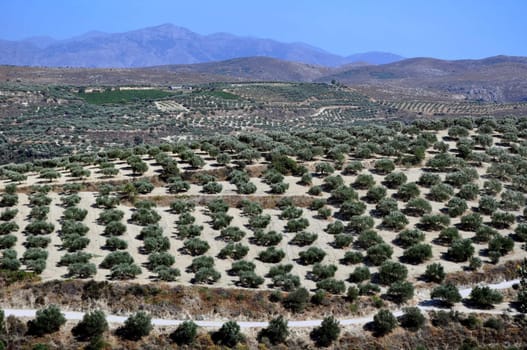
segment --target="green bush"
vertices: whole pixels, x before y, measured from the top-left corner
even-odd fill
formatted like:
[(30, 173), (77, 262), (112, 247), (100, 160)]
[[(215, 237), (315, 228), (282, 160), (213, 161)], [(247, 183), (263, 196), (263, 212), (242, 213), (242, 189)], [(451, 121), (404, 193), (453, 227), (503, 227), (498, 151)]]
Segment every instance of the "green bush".
[(258, 334), (258, 338), (260, 341), (265, 338), (268, 339), (271, 344), (275, 345), (280, 343), (284, 343), (288, 336), (289, 336), (288, 323), (281, 314), (276, 318), (271, 320), (266, 328), (262, 329)]
[(431, 298), (440, 300), (447, 305), (451, 306), (455, 303), (460, 302), (462, 298), (457, 287), (452, 284), (448, 283), (444, 284), (438, 286), (432, 290), (431, 294)]
[(240, 330), (239, 325), (234, 321), (229, 321), (224, 323), (218, 331), (214, 333), (212, 338), (216, 344), (220, 345), (224, 345), (230, 348), (232, 348), (244, 340), (244, 337)]
[(84, 315), (82, 320), (72, 329), (72, 334), (78, 339), (83, 341), (99, 337), (108, 330), (108, 324), (104, 312), (100, 310), (94, 310), (96, 311), (89, 312)]
[(414, 289), (413, 284), (407, 281), (397, 281), (392, 283), (388, 289), (386, 293), (387, 297), (391, 300), (398, 304), (403, 303), (413, 298), (414, 294)]
[(170, 334), (170, 339), (179, 345), (192, 344), (197, 336), (197, 330), (198, 326), (192, 321), (185, 321), (179, 325), (175, 331)]
[(151, 318), (148, 314), (143, 311), (138, 311), (138, 312), (128, 317), (125, 321), (124, 325), (118, 330), (118, 334), (123, 338), (136, 341), (147, 335), (152, 331), (153, 327), (151, 322)]
[(113, 266), (110, 271), (110, 278), (115, 280), (119, 280), (132, 279), (134, 278), (142, 272), (140, 267), (135, 264), (131, 263), (122, 263)]
[(309, 295), (308, 291), (304, 288), (299, 288), (289, 293), (282, 301), (284, 307), (296, 313), (300, 312), (304, 309), (306, 305), (309, 300)]
[(43, 309), (38, 310), (36, 313), (36, 318), (28, 322), (28, 332), (33, 335), (40, 336), (56, 332), (60, 329), (60, 327), (66, 323), (66, 319), (57, 305), (51, 305)]
[(499, 291), (491, 289), (487, 286), (475, 286), (472, 290), (469, 296), (470, 302), (477, 306), (481, 308), (492, 308), (494, 304), (502, 303), (503, 299), (502, 295)]
[(374, 316), (373, 323), (373, 327), (376, 333), (380, 335), (386, 334), (392, 331), (398, 324), (398, 322), (394, 315), (388, 310), (382, 309)]
[(423, 327), (426, 320), (425, 316), (421, 312), (419, 308), (415, 307), (408, 307), (403, 309), (404, 313), (400, 318), (400, 322), (401, 326), (410, 330), (415, 331), (419, 330)]
[(396, 262), (390, 261), (385, 261), (379, 268), (378, 279), (380, 283), (385, 285), (389, 285), (395, 282), (405, 280), (408, 274), (408, 271), (405, 265)]
[(393, 250), (391, 246), (385, 243), (380, 243), (368, 248), (367, 252), (366, 257), (372, 264), (377, 266), (381, 264), (392, 256)]
[(438, 283), (442, 282), (446, 275), (444, 269), (444, 267), (439, 263), (433, 263), (427, 266), (424, 274), (424, 278), (428, 281), (430, 282), (434, 282)]
[(311, 337), (315, 342), (317, 346), (327, 347), (337, 340), (340, 334), (340, 325), (338, 321), (333, 316), (329, 316), (324, 318), (320, 326), (314, 329), (310, 334)]

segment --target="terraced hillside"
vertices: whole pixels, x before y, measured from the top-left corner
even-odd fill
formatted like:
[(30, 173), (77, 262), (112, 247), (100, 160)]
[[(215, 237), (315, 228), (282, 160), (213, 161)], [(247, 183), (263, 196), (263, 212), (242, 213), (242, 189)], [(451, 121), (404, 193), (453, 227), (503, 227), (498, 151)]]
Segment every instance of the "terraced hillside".
[[(496, 312), (512, 313), (508, 305), (519, 297), (510, 289), (485, 304), (473, 294), (463, 300), (443, 293), (458, 286), (516, 278), (516, 265), (526, 257), (525, 193), (527, 176), (525, 119), (462, 118), (454, 120), (425, 121), (349, 127), (338, 129), (299, 130), (295, 132), (241, 133), (235, 136), (216, 135), (189, 141), (111, 149), (1, 167), (0, 200), (0, 268), (3, 278), (34, 280), (25, 286), (10, 290), (3, 303), (15, 307), (32, 293), (27, 289), (42, 284), (41, 294), (59, 304), (87, 307), (87, 302), (105, 310), (133, 310), (139, 297), (144, 309), (157, 317), (180, 318), (182, 313), (210, 312), (242, 319), (268, 317), (265, 308), (291, 315), (302, 311), (310, 297), (314, 306), (308, 309), (310, 317), (319, 317), (329, 309), (338, 317), (355, 317), (362, 312), (374, 312), (375, 308), (414, 305), (430, 296), (462, 311), (496, 306)], [(68, 299), (66, 288), (81, 288), (83, 296), (93, 283), (101, 287), (98, 297)], [(253, 295), (261, 299), (259, 304), (243, 308), (231, 304), (231, 293), (239, 293), (240, 302)], [(175, 307), (172, 294), (196, 299), (195, 306)], [(133, 302), (103, 297), (101, 293), (126, 293), (133, 290)], [(203, 286), (198, 295), (180, 286)], [(210, 306), (210, 293), (224, 293)], [(91, 279), (84, 287), (75, 287), (72, 282)], [(132, 282), (140, 284), (121, 291), (119, 286)], [(47, 289), (59, 288), (62, 292), (48, 295)]]

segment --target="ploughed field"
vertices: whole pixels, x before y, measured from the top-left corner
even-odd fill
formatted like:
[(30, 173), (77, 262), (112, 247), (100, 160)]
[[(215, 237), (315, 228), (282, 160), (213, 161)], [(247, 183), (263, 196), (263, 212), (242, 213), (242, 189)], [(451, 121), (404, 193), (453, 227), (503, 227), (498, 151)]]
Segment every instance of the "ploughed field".
[(412, 124), (394, 123), (343, 128), (204, 137), (197, 140), (78, 154), (65, 157), (1, 167), (0, 226), (0, 269), (32, 271), (44, 280), (75, 278), (92, 278), (96, 280), (130, 280), (142, 283), (161, 281), (176, 284), (201, 284), (222, 287), (272, 289), (290, 291), (302, 286), (310, 290), (322, 289), (332, 294), (343, 294), (352, 285), (367, 294), (405, 280), (414, 284), (434, 281), (437, 274), (481, 269), (485, 266), (526, 257), (527, 225), (524, 212), (527, 187), (527, 119), (460, 118), (456, 120), (417, 121)]

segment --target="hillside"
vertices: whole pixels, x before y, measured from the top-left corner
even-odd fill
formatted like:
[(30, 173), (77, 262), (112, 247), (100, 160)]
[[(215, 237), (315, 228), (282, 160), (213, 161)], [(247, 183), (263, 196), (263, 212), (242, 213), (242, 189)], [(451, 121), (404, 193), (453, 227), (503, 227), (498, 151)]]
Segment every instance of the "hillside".
[(335, 81), (359, 89), (362, 93), (378, 100), (392, 101), (461, 102), (465, 101), (495, 103), (519, 103), (527, 101), (527, 58), (523, 57), (497, 56), (479, 60), (464, 60), (450, 61), (427, 58), (408, 59), (389, 64), (373, 65), (358, 62), (337, 67), (329, 67), (258, 56), (195, 64), (169, 65), (158, 65), (147, 68), (122, 68), (118, 69), (88, 68), (57, 68), (0, 66), (0, 81), (17, 81), (29, 84), (78, 85), (148, 85), (167, 86), (177, 84), (195, 84), (216, 82), (265, 81), (298, 82), (328, 82)]
[(104, 67), (123, 68), (173, 64), (187, 64), (226, 60), (234, 58), (253, 56), (263, 56), (325, 66), (335, 66), (358, 61), (368, 61), (372, 63), (389, 63), (403, 58), (390, 53), (374, 52), (343, 57), (303, 43), (284, 43), (269, 39), (242, 37), (226, 33), (218, 33), (207, 35), (201, 35), (184, 28), (169, 24), (158, 26), (121, 33), (112, 33), (92, 32), (66, 40), (53, 40), (49, 38), (32, 38), (21, 41), (0, 41), (0, 64), (61, 67)]
[(523, 57), (497, 56), (478, 60), (461, 60), (451, 61), (428, 58), (414, 58), (384, 65), (354, 67), (319, 79), (319, 81), (326, 81), (337, 80), (345, 84), (377, 88), (377, 91), (384, 91), (386, 96), (393, 95), (395, 100), (403, 95), (407, 97), (426, 97), (440, 99), (478, 100), (489, 102), (518, 102), (527, 101), (527, 58)]

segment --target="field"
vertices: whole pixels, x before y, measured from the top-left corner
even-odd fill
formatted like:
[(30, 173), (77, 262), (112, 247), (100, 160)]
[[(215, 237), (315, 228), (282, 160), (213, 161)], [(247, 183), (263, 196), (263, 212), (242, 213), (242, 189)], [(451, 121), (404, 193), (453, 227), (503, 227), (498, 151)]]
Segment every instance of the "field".
[(137, 90), (131, 89), (129, 90), (112, 90), (100, 92), (80, 93), (79, 96), (87, 101), (88, 103), (100, 105), (107, 104), (121, 104), (145, 100), (156, 100), (168, 97), (172, 94), (166, 91), (153, 89)]
[[(432, 289), (445, 280), (461, 286), (480, 281), (492, 282), (512, 275), (495, 267), (515, 265), (526, 256), (523, 242), (527, 241), (525, 211), (527, 137), (524, 119), (463, 118), (454, 120), (418, 121), (407, 125), (400, 123), (300, 130), (295, 132), (241, 133), (235, 136), (217, 135), (155, 146), (141, 145), (124, 149), (118, 148), (2, 167), (0, 226), (3, 257), (0, 262), (3, 269), (25, 271), (47, 281), (91, 278), (96, 281), (132, 281), (143, 285), (158, 284), (171, 287), (199, 285), (230, 290), (255, 290), (286, 294), (302, 288), (328, 302), (356, 293), (348, 307), (333, 313), (345, 317), (355, 305), (412, 305), (431, 297)], [(506, 312), (513, 295), (507, 294), (506, 303), (497, 303), (497, 311)], [(454, 310), (466, 311), (471, 304), (455, 303)], [(161, 316), (178, 317), (165, 311)]]

